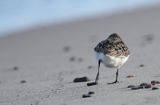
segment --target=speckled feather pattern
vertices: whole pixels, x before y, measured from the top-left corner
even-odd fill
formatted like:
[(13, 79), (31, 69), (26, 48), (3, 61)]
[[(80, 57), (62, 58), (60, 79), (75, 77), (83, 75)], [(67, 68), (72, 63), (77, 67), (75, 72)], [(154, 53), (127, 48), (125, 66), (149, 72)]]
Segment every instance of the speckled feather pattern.
[(122, 40), (118, 34), (114, 33), (110, 35), (107, 39), (102, 41), (99, 43), (98, 44), (94, 49), (96, 52), (101, 52), (105, 55), (116, 56), (128, 56), (130, 53), (128, 48), (124, 42)]

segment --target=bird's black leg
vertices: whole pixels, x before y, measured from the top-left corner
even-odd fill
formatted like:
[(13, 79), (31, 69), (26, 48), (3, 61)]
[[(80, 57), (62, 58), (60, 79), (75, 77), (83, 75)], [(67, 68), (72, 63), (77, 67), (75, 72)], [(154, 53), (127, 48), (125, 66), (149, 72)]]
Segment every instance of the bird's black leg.
[(98, 83), (99, 77), (99, 72), (101, 60), (99, 60), (98, 63), (98, 71), (95, 81), (95, 83)]
[(117, 68), (116, 76), (116, 80), (114, 82), (110, 83), (107, 84), (114, 84), (118, 82), (118, 70)]
[(101, 61), (99, 59), (98, 64), (98, 72), (96, 77), (95, 82), (87, 83), (87, 86), (91, 86), (99, 84), (98, 83), (99, 77), (99, 73), (100, 65)]

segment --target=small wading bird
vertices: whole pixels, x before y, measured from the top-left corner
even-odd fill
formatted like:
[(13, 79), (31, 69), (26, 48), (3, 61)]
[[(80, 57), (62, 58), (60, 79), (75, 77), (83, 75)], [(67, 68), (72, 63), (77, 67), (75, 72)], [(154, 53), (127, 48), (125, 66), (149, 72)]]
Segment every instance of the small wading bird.
[(105, 40), (104, 40), (97, 44), (97, 45), (94, 49), (94, 50), (96, 53), (96, 57), (98, 61), (98, 71), (95, 81), (96, 82), (86, 84), (88, 85), (88, 86), (97, 84), (99, 79), (99, 74), (100, 64), (103, 63), (106, 67), (113, 68), (117, 69), (116, 76), (116, 78), (114, 82), (108, 83), (109, 84), (113, 84), (118, 82), (118, 71), (121, 66), (127, 61), (130, 55), (129, 49), (128, 48), (122, 40), (118, 34), (114, 33), (112, 34)]

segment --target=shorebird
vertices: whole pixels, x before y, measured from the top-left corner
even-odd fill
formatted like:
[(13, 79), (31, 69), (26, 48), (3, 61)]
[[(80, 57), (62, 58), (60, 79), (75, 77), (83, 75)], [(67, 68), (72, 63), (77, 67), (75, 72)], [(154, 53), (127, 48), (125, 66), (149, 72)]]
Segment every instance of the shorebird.
[(99, 78), (99, 74), (100, 64), (103, 63), (106, 67), (113, 68), (117, 69), (116, 76), (116, 80), (113, 82), (107, 84), (113, 84), (118, 82), (118, 71), (123, 64), (127, 61), (130, 55), (130, 52), (128, 48), (117, 33), (114, 33), (112, 34), (106, 39), (97, 44), (97, 45), (94, 49), (94, 50), (96, 53), (96, 57), (98, 61), (98, 70), (97, 75), (95, 81), (96, 85), (98, 82)]

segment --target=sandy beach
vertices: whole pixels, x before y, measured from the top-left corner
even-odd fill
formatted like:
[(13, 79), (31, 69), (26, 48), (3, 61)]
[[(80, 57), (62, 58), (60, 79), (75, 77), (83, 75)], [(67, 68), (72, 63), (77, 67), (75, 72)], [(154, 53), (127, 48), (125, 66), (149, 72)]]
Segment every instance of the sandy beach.
[[(160, 45), (159, 47), (160, 31), (160, 13), (159, 15), (160, 7), (158, 6), (148, 8), (135, 10), (133, 11), (128, 11), (110, 16), (104, 15), (100, 16), (67, 23), (54, 25), (54, 24), (43, 26), (20, 32), (16, 32), (6, 37), (0, 38), (0, 105), (159, 105), (160, 101), (160, 89), (152, 90), (153, 88), (133, 90), (127, 88), (128, 85), (137, 85), (144, 82), (149, 83), (153, 80), (160, 80), (160, 66), (159, 61), (160, 55)], [(116, 70), (107, 68), (102, 65), (100, 71), (100, 79), (98, 85), (88, 87), (86, 82), (74, 83), (73, 80), (78, 77), (87, 76), (90, 81), (94, 81), (97, 71), (97, 62), (93, 48), (97, 45), (98, 42), (107, 38), (111, 34), (115, 32), (119, 34), (129, 48), (131, 55), (127, 63), (119, 71), (119, 84), (108, 85), (107, 82), (112, 82), (115, 78), (115, 74)], [(92, 90), (95, 93), (90, 97), (86, 98), (82, 98), (82, 95), (87, 93)], [(126, 77), (132, 75), (131, 79)], [(160, 87), (157, 83), (156, 87), (160, 88)]]

